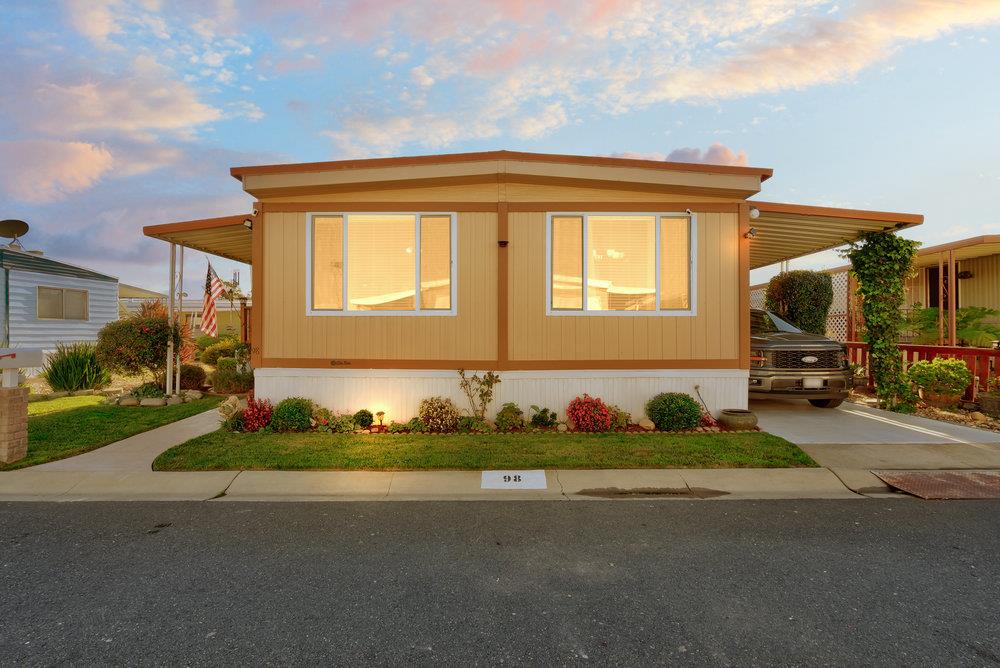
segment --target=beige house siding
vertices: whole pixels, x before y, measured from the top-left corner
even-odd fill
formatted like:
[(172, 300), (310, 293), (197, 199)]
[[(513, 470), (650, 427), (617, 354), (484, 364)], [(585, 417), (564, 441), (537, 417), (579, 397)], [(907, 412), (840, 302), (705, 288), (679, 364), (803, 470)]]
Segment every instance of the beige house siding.
[[(959, 263), (959, 271), (970, 271), (974, 274), (972, 278), (959, 280), (959, 306), (980, 306), (1000, 311), (1000, 255), (991, 255), (979, 258), (964, 260)], [(991, 322), (1000, 322), (1000, 318), (992, 318)]]
[(267, 359), (478, 360), (496, 360), (497, 332), (496, 282), (497, 268), (496, 213), (458, 213), (457, 283), (458, 307), (456, 316), (306, 316), (306, 213), (293, 213), (266, 213), (263, 226), (264, 258), (264, 307), (263, 358)]
[(737, 214), (704, 213), (698, 214), (697, 315), (652, 317), (630, 316), (546, 316), (545, 212), (510, 213), (509, 330), (509, 357), (511, 361), (641, 360), (736, 360), (739, 355), (739, 227)]

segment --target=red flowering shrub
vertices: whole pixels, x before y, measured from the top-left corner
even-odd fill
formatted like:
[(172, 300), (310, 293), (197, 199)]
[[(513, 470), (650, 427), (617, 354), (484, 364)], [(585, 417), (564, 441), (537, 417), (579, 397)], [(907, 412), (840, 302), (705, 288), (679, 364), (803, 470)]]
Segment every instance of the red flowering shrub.
[(567, 409), (567, 415), (574, 424), (577, 430), (588, 432), (602, 432), (610, 430), (614, 415), (607, 405), (599, 398), (594, 398), (584, 393), (583, 397), (578, 397), (572, 400)]
[(256, 400), (253, 395), (253, 391), (249, 391), (247, 399), (247, 407), (243, 412), (243, 420), (244, 430), (248, 432), (255, 432), (267, 426), (270, 422), (273, 410), (272, 404), (267, 400)]

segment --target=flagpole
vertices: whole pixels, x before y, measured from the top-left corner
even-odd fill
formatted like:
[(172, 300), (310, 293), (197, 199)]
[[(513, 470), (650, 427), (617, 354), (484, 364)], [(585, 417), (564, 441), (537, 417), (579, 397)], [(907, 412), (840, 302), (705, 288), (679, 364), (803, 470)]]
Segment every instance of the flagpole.
[[(180, 244), (179, 263), (178, 298), (179, 325), (182, 323), (184, 317), (183, 306), (183, 300), (184, 292), (183, 288), (184, 266), (184, 253), (185, 247)], [(176, 380), (174, 388), (176, 394), (179, 394), (181, 389), (181, 373), (182, 361), (181, 357), (183, 349), (183, 340), (176, 353)]]
[(172, 333), (173, 315), (174, 311), (176, 256), (176, 244), (170, 243), (169, 270), (168, 315), (168, 328), (171, 334), (168, 338), (167, 353), (167, 366), (165, 376), (165, 391), (167, 396), (172, 395), (173, 383), (174, 344)]

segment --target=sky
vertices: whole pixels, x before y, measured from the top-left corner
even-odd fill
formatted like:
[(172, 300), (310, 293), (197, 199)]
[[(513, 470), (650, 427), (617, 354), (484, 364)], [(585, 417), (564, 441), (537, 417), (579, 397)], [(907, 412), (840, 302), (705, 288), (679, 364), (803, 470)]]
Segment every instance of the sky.
[[(721, 163), (774, 168), (759, 199), (925, 214), (925, 225), (903, 233), (928, 245), (1000, 231), (1000, 84), (1000, 0), (689, 0), (672, 2), (645, 0), (340, 0), (332, 2), (249, 0), (0, 0), (0, 217), (25, 219), (32, 227), (23, 244), (53, 257), (117, 276), (121, 281), (163, 291), (167, 281), (167, 243), (142, 237), (143, 225), (249, 212), (252, 201), (229, 174), (230, 166), (499, 149)], [(185, 288), (197, 295), (205, 272), (205, 254), (188, 251)], [(834, 251), (791, 261), (792, 268), (822, 268), (844, 263)], [(224, 279), (237, 270), (248, 287), (250, 269), (234, 262), (212, 259)], [(752, 272), (753, 283), (776, 272), (771, 268)]]

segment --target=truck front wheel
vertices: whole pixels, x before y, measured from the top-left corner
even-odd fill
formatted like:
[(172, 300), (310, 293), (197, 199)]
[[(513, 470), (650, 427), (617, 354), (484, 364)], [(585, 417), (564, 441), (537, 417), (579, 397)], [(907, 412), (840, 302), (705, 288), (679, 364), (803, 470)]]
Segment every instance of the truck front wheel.
[(836, 398), (838, 399), (810, 399), (809, 401), (813, 406), (821, 408), (835, 408), (839, 406), (843, 403), (843, 399)]

